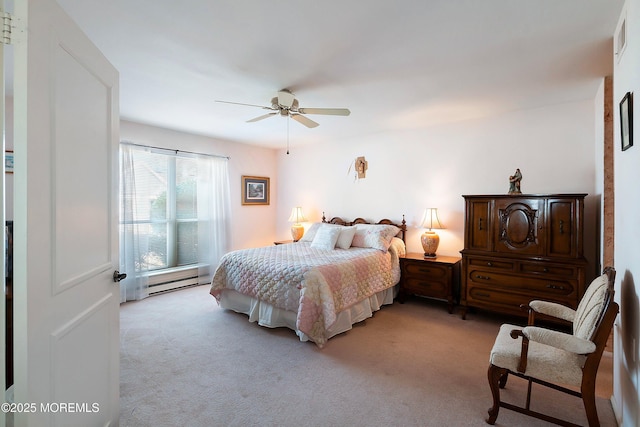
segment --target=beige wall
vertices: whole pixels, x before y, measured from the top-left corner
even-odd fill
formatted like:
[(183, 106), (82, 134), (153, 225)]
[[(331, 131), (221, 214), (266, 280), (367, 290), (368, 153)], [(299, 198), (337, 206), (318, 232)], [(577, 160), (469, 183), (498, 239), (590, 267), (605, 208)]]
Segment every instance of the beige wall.
[[(627, 28), (627, 46), (614, 60), (614, 118), (615, 220), (615, 265), (617, 272), (616, 297), (621, 307), (621, 312), (615, 327), (614, 352), (614, 393), (613, 404), (620, 423), (624, 426), (640, 426), (640, 371), (638, 358), (640, 347), (640, 305), (639, 300), (640, 278), (640, 224), (638, 220), (638, 212), (640, 208), (640, 142), (639, 136), (640, 112), (640, 82), (638, 75), (640, 62), (640, 0), (628, 0), (621, 14), (620, 23), (626, 16)], [(618, 104), (627, 91), (635, 94), (633, 121), (635, 125), (635, 145), (626, 151), (621, 151), (620, 120)]]
[[(509, 188), (508, 178), (519, 167), (523, 173), (522, 191), (526, 193), (589, 193), (586, 204), (588, 213), (586, 232), (589, 237), (589, 258), (594, 272), (598, 267), (596, 241), (597, 223), (600, 195), (596, 190), (595, 143), (596, 138), (595, 99), (529, 110), (517, 111), (486, 118), (423, 128), (390, 131), (384, 134), (365, 134), (356, 138), (291, 149), (291, 155), (278, 152), (277, 236), (287, 238), (290, 225), (286, 222), (291, 206), (301, 205), (311, 221), (319, 221), (324, 210), (328, 216), (342, 216), (349, 220), (361, 215), (371, 220), (386, 218), (399, 221), (404, 213), (409, 227), (408, 251), (421, 252), (420, 235), (423, 231), (418, 226), (425, 208), (438, 206), (440, 219), (447, 229), (439, 231), (441, 243), (438, 252), (443, 255), (458, 255), (463, 246), (463, 194), (506, 194)], [(348, 170), (351, 162), (358, 156), (365, 156), (368, 162), (367, 178), (356, 182)]]

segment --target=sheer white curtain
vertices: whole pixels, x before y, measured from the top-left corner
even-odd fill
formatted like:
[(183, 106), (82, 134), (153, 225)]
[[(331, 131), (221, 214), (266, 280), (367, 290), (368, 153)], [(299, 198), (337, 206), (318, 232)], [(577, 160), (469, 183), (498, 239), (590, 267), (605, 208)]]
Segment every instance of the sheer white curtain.
[(219, 263), (221, 257), (228, 251), (230, 238), (230, 191), (228, 167), (228, 159), (224, 158), (205, 156), (198, 156), (198, 257), (199, 264), (198, 274), (200, 283), (206, 283), (210, 282), (212, 275)]
[[(145, 298), (149, 293), (149, 276), (150, 270), (157, 284), (158, 275), (190, 267), (197, 271), (199, 284), (208, 283), (223, 254), (228, 250), (230, 215), (230, 195), (228, 169), (228, 158), (144, 147), (123, 143), (121, 147), (121, 178), (120, 197), (121, 201), (120, 234), (120, 271), (128, 275), (121, 283), (121, 302)], [(195, 228), (190, 224), (198, 224)]]
[(148, 252), (148, 241), (145, 234), (141, 232), (142, 225), (136, 222), (138, 218), (135, 176), (135, 165), (133, 157), (134, 148), (128, 145), (120, 144), (120, 151), (120, 269), (120, 273), (126, 273), (127, 277), (120, 282), (120, 302), (145, 298), (148, 294), (148, 265), (145, 257)]

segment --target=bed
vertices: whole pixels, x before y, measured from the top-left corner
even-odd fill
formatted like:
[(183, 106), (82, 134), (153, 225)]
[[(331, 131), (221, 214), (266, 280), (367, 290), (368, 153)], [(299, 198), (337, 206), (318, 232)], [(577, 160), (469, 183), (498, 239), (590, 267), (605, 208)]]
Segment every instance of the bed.
[(348, 330), (355, 324), (370, 317), (384, 305), (393, 303), (400, 278), (399, 258), (405, 254), (406, 221), (396, 224), (387, 219), (372, 224), (359, 217), (350, 223), (336, 216), (327, 222), (323, 214), (322, 222), (312, 224), (299, 242), (233, 251), (224, 255), (213, 276), (210, 291), (221, 307), (248, 315), (250, 321), (266, 327), (286, 327), (295, 331), (301, 341), (312, 341), (321, 348), (332, 337)]

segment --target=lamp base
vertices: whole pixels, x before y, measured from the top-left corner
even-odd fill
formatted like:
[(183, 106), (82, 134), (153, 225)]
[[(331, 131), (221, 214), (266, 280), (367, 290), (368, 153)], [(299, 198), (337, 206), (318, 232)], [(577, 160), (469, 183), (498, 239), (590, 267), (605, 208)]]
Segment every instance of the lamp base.
[(439, 236), (433, 231), (425, 231), (421, 237), (421, 242), (423, 247), (424, 253), (424, 258), (436, 258), (436, 252), (439, 245)]
[(293, 241), (296, 242), (300, 240), (304, 234), (304, 230), (305, 231), (303, 226), (299, 224), (294, 224), (291, 228), (291, 233)]

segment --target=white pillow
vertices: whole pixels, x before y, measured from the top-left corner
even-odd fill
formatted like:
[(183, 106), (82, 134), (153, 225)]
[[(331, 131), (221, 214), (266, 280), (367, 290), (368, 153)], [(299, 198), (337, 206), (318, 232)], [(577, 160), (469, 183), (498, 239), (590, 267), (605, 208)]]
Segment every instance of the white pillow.
[(332, 250), (334, 249), (340, 233), (340, 227), (332, 226), (325, 224), (323, 224), (318, 230), (310, 246), (311, 248), (327, 250)]
[(391, 243), (392, 238), (397, 235), (400, 231), (398, 227), (391, 225), (369, 224), (356, 224), (357, 230), (352, 242), (352, 246), (357, 247), (372, 248), (384, 251), (387, 251)]
[(351, 226), (349, 227), (344, 227), (340, 228), (340, 231), (336, 245), (336, 247), (343, 249), (350, 249), (355, 234), (357, 230), (356, 226)]
[(318, 222), (312, 224), (300, 240), (301, 241), (312, 242), (317, 232), (317, 231), (323, 223)]

